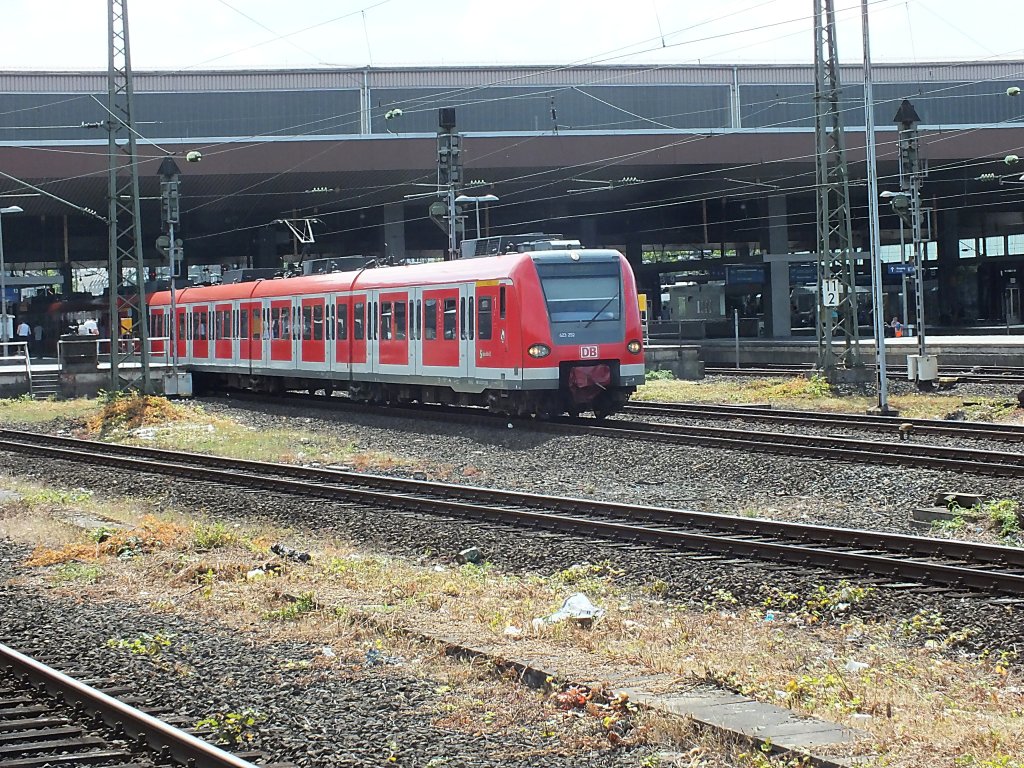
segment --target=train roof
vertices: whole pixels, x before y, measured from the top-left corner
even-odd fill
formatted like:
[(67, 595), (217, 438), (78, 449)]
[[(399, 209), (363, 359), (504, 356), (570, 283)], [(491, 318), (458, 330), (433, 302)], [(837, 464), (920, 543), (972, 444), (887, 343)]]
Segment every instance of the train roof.
[[(582, 262), (623, 258), (618, 251), (607, 249), (582, 249), (577, 251), (551, 251), (511, 253), (490, 257), (368, 269), (239, 283), (190, 287), (178, 292), (176, 300), (186, 302), (208, 302), (229, 301), (241, 298), (258, 298), (340, 292), (365, 289), (384, 289), (418, 285), (446, 284), (456, 282), (513, 279), (517, 271), (536, 260), (555, 258), (560, 254), (568, 257), (575, 252)], [(169, 291), (154, 293), (150, 301), (162, 304), (170, 301)]]

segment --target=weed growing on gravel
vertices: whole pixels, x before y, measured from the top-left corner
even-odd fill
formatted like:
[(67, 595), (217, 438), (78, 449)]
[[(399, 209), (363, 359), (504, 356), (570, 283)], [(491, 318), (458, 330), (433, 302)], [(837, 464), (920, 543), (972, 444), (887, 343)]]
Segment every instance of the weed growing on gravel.
[(195, 729), (207, 729), (220, 743), (235, 746), (240, 746), (251, 743), (256, 739), (258, 734), (256, 728), (257, 724), (266, 719), (265, 715), (249, 708), (240, 712), (216, 712), (196, 722)]
[(60, 565), (51, 576), (53, 583), (75, 583), (94, 584), (99, 581), (103, 569), (99, 565), (76, 562), (68, 562)]
[(102, 393), (99, 399), (102, 404), (100, 411), (89, 419), (87, 424), (89, 431), (102, 437), (108, 436), (112, 433), (127, 431), (143, 427), (161, 425), (185, 419), (189, 414), (188, 408), (161, 397), (119, 392), (120, 393)]
[(62, 507), (80, 504), (92, 498), (92, 492), (83, 489), (67, 490), (43, 488), (36, 491), (23, 494), (23, 498), (27, 503), (45, 505), (56, 507)]
[(195, 548), (200, 551), (208, 551), (213, 549), (222, 548), (234, 543), (235, 537), (222, 522), (215, 522), (211, 523), (192, 523), (192, 535)]
[(279, 609), (265, 613), (265, 618), (272, 620), (283, 621), (295, 621), (305, 614), (316, 610), (320, 607), (317, 602), (313, 592), (304, 592), (296, 598), (292, 599), (288, 604)]
[(950, 520), (937, 521), (933, 526), (933, 530), (954, 533), (962, 531), (970, 522), (978, 522), (985, 526), (1006, 543), (1011, 544), (1019, 541), (1022, 530), (1022, 516), (1019, 502), (1011, 499), (998, 499), (984, 502), (969, 508), (964, 507), (953, 501), (948, 505), (948, 509), (955, 516)]
[(108, 647), (125, 650), (135, 655), (143, 655), (151, 657), (159, 657), (162, 651), (171, 647), (173, 636), (167, 635), (158, 632), (154, 634), (144, 633), (137, 637), (128, 639), (120, 638), (111, 638), (107, 643)]

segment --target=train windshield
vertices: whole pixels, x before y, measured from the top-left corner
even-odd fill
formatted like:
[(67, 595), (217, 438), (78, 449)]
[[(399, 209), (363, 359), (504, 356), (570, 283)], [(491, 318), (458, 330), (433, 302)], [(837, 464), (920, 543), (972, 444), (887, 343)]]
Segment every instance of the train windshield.
[(622, 299), (620, 266), (618, 262), (596, 262), (579, 264), (537, 264), (538, 273), (545, 297), (550, 320), (554, 322), (581, 322), (587, 324), (603, 321), (618, 321), (621, 316)]

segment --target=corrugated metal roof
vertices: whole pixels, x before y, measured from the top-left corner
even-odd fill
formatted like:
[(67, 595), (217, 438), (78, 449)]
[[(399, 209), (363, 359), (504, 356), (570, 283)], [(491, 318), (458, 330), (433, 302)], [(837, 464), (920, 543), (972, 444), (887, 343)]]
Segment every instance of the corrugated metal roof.
[[(359, 88), (365, 82), (372, 88), (440, 87), (438, 88), (506, 85), (731, 84), (735, 76), (741, 84), (790, 84), (813, 83), (812, 65), (741, 64), (735, 65), (572, 66), (335, 68), (296, 70), (219, 70), (180, 72), (135, 72), (136, 91), (170, 92), (257, 90), (290, 90)], [(1024, 78), (1024, 61), (992, 61), (988, 62), (932, 62), (909, 64), (875, 64), (873, 71), (876, 82), (982, 81)], [(44, 92), (73, 93), (106, 91), (106, 72), (0, 71), (0, 92)], [(844, 82), (862, 81), (860, 65), (843, 65), (839, 75)]]

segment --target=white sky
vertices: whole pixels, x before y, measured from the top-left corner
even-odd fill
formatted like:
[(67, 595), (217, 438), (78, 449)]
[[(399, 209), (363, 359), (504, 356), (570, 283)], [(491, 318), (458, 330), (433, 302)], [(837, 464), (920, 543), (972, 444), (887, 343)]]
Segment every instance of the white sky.
[[(132, 63), (135, 69), (281, 68), (286, 67), (487, 64), (807, 62), (813, 60), (812, 0), (466, 0), (459, 2), (424, 0), (129, 0)], [(978, 60), (1008, 58), (1024, 60), (1024, 35), (1017, 0), (871, 0), (872, 61)], [(0, 70), (53, 69), (105, 69), (107, 53), (107, 0), (0, 0)], [(860, 0), (836, 0), (840, 58), (853, 63), (861, 61)]]

